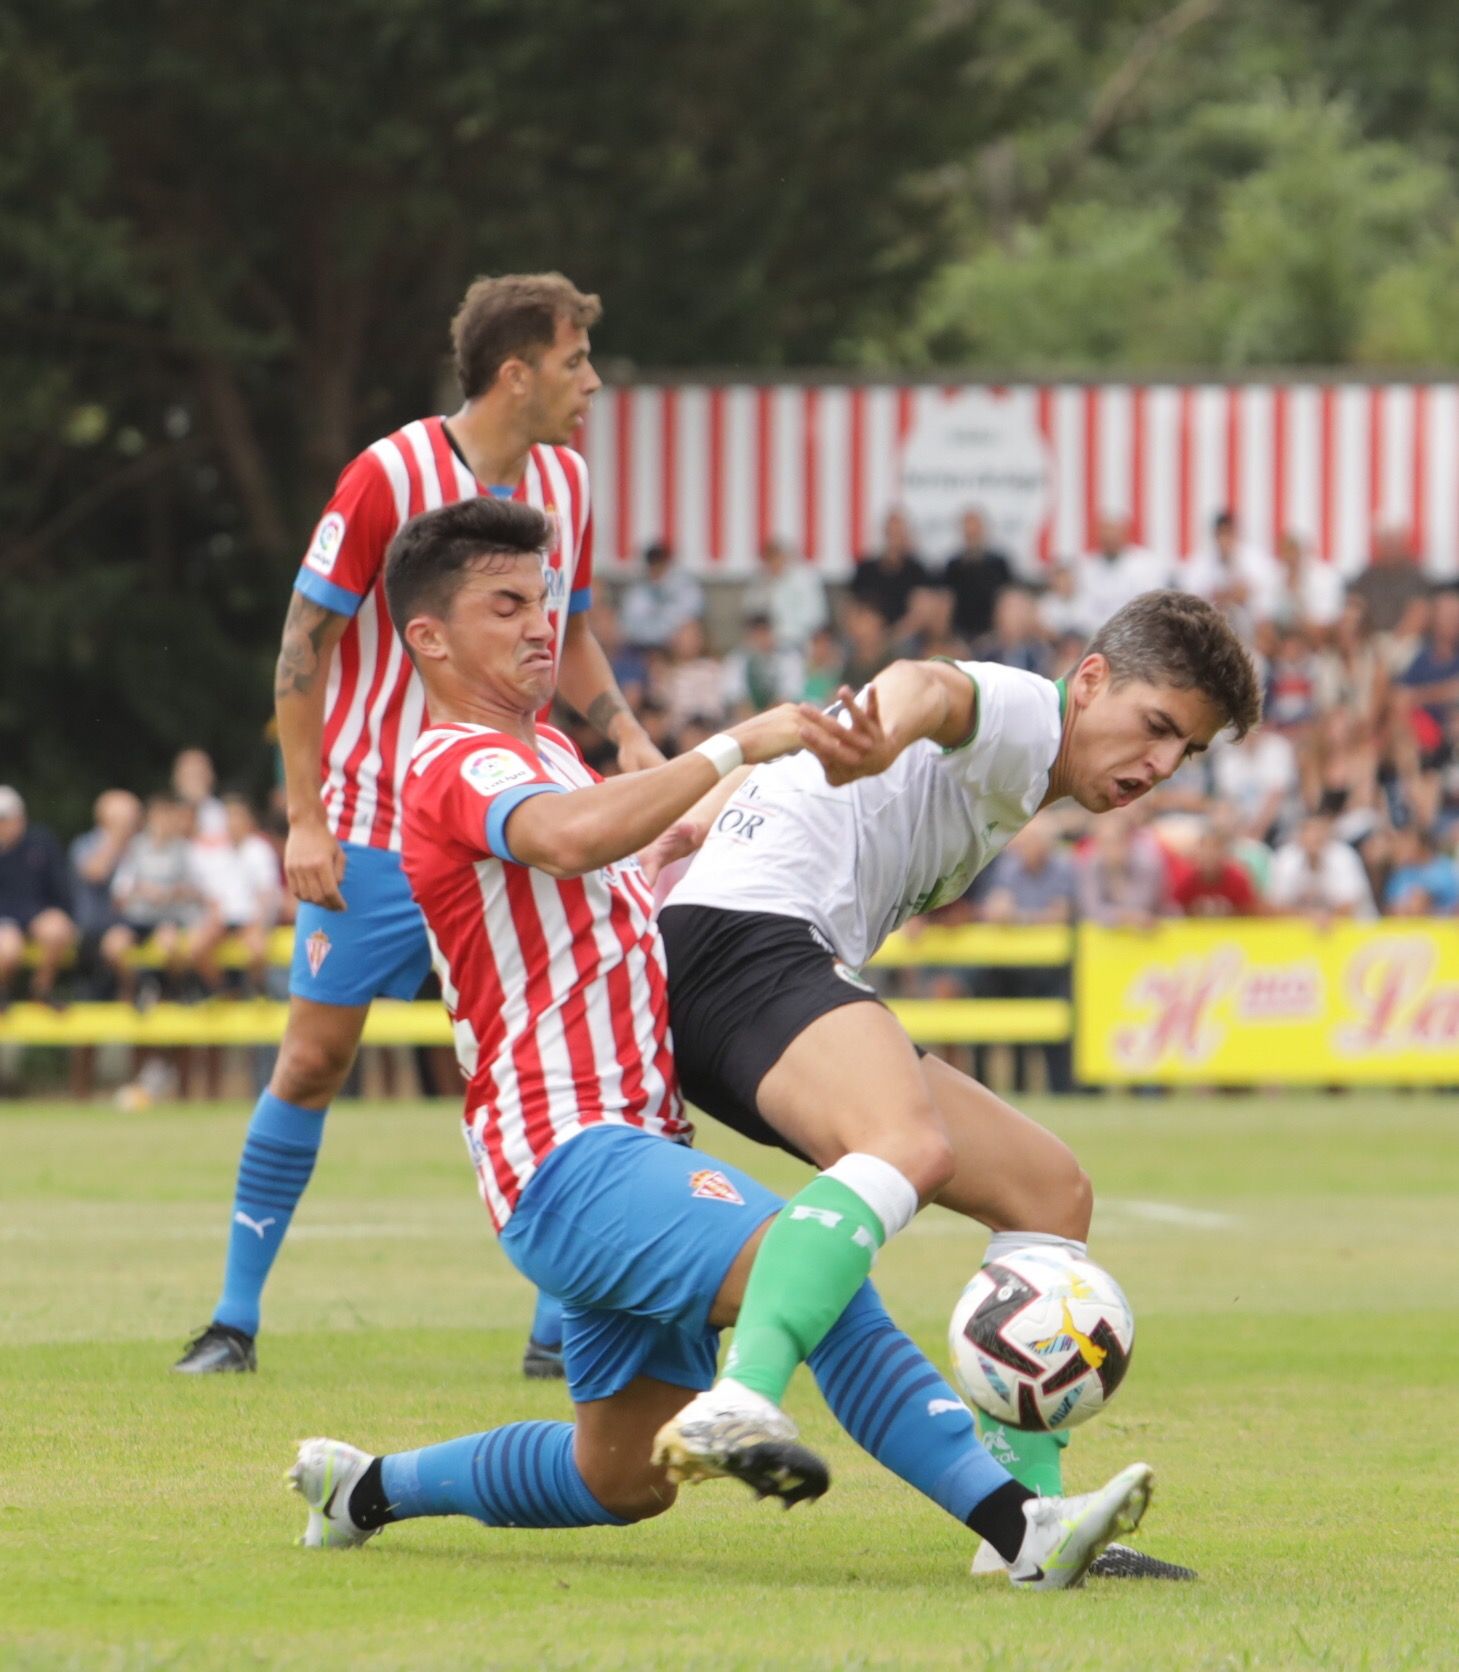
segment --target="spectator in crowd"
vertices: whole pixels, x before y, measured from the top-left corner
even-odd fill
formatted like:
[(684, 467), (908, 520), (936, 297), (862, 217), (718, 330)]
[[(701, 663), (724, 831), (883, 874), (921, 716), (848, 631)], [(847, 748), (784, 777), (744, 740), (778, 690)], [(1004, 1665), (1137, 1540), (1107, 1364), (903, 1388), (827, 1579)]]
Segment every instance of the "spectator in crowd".
[(922, 660), (937, 658), (966, 659), (969, 654), (968, 644), (956, 632), (953, 620), (953, 597), (946, 589), (930, 588), (919, 591), (903, 623), (906, 630), (894, 643), (895, 655)]
[(55, 1003), (57, 977), (77, 943), (77, 930), (71, 917), (67, 871), (63, 851), (54, 834), (44, 825), (29, 823), (23, 797), (12, 786), (0, 786), (0, 1009), (9, 1003), (16, 977), (28, 951), (34, 960), (30, 981), (30, 995), (36, 1002)]
[(1316, 660), (1316, 701), (1320, 713), (1343, 708), (1376, 732), (1385, 718), (1389, 702), (1391, 674), (1369, 628), (1366, 603), (1356, 594), (1342, 601)]
[(876, 608), (852, 596), (844, 601), (842, 612), (842, 631), (847, 650), (844, 670), (846, 683), (858, 690), (885, 667), (892, 658), (891, 640), (886, 621)]
[(704, 626), (697, 617), (681, 623), (672, 635), (665, 658), (658, 662), (653, 672), (654, 692), (666, 706), (671, 730), (676, 731), (692, 716), (701, 716), (718, 722), (723, 720), (727, 711), (724, 664), (708, 654)]
[(1031, 592), (1022, 584), (1014, 582), (1007, 585), (999, 593), (994, 607), (991, 630), (972, 645), (971, 653), (974, 658), (1047, 676), (1050, 668), (1051, 652), (1047, 638), (1040, 626), (1037, 604)]
[(278, 919), (282, 881), (276, 852), (258, 830), (256, 818), (247, 797), (231, 793), (223, 798), (226, 826), (223, 843), (193, 843), (193, 859), (203, 898), (203, 913), (189, 940), (193, 967), (209, 993), (218, 993), (223, 986), (223, 973), (217, 961), (218, 947), (226, 935), (238, 938), (247, 954), (246, 990), (257, 996), (264, 992), (268, 958), (268, 934)]
[(1278, 573), (1275, 607), (1271, 618), (1280, 628), (1297, 623), (1321, 634), (1334, 625), (1343, 607), (1345, 585), (1335, 562), (1314, 557), (1307, 545), (1296, 533), (1289, 531), (1283, 534), (1276, 553)]
[(1336, 707), (1321, 711), (1308, 748), (1300, 755), (1304, 805), (1340, 820), (1339, 834), (1346, 838), (1350, 830), (1370, 829), (1379, 801), (1378, 771), (1379, 757), (1373, 733), (1359, 708)]
[(962, 517), (962, 545), (949, 557), (939, 583), (951, 593), (953, 601), (953, 628), (970, 644), (991, 633), (994, 627), (994, 609), (1001, 593), (1012, 581), (1012, 570), (1007, 556), (992, 546), (983, 512), (977, 508), (969, 508)]
[[(1058, 841), (1053, 821), (1045, 815), (1033, 818), (993, 862), (981, 880), (979, 916), (986, 922), (1004, 924), (1068, 924), (1073, 920), (1079, 883), (1073, 859)], [(979, 972), (976, 989), (981, 996), (1001, 998), (1069, 998), (1070, 970), (1068, 965), (990, 968)], [(1048, 1091), (1061, 1095), (1074, 1090), (1071, 1046), (1068, 1040), (1045, 1043), (1037, 1048), (1016, 1045), (1014, 1057), (1015, 1090), (1027, 1090), (1027, 1066), (1035, 1048), (1043, 1056)]]
[(741, 646), (724, 659), (723, 686), (727, 709), (739, 717), (746, 717), (785, 700), (797, 700), (804, 682), (803, 660), (799, 653), (778, 645), (771, 617), (763, 614), (746, 618)]
[(1250, 643), (1259, 622), (1273, 620), (1278, 615), (1284, 580), (1275, 559), (1267, 552), (1239, 539), (1236, 519), (1230, 510), (1221, 510), (1213, 519), (1210, 542), (1192, 555), (1179, 576), (1184, 588), (1218, 607), (1240, 635)]
[(1384, 894), (1384, 908), (1390, 914), (1408, 916), (1452, 915), (1459, 913), (1459, 866), (1454, 857), (1439, 851), (1432, 832), (1416, 823), (1408, 823), (1394, 832), (1392, 846), (1393, 867), (1387, 878)]
[(1075, 569), (1074, 623), (1086, 638), (1136, 595), (1173, 584), (1170, 564), (1155, 554), (1132, 543), (1130, 519), (1122, 515), (1106, 515), (1098, 521), (1095, 548), (1080, 559)]
[(1412, 602), (1424, 597), (1427, 587), (1410, 535), (1406, 530), (1387, 527), (1375, 532), (1370, 565), (1348, 585), (1348, 593), (1363, 598), (1373, 630), (1381, 635), (1396, 630)]
[(1308, 915), (1322, 923), (1335, 918), (1371, 918), (1377, 914), (1366, 871), (1355, 849), (1335, 836), (1330, 815), (1310, 812), (1300, 825), (1295, 839), (1277, 849), (1272, 866), (1268, 900), (1275, 912), (1291, 915)]
[(1188, 859), (1175, 858), (1171, 865), (1171, 895), (1174, 905), (1187, 916), (1219, 916), (1248, 917), (1259, 915), (1262, 909), (1260, 898), (1249, 871), (1235, 856), (1228, 831), (1207, 820), (1201, 823), (1192, 854)]
[(811, 634), (827, 625), (830, 617), (825, 585), (814, 566), (795, 559), (786, 541), (771, 538), (766, 540), (760, 549), (760, 573), (748, 584), (742, 605), (746, 626), (762, 616), (770, 620), (775, 644), (783, 651), (803, 652)]
[(1265, 726), (1276, 728), (1296, 737), (1305, 736), (1316, 718), (1319, 669), (1316, 653), (1304, 628), (1294, 623), (1278, 633), (1268, 662), (1265, 685), (1263, 722)]
[(932, 585), (931, 577), (914, 549), (910, 524), (904, 512), (893, 509), (884, 519), (882, 551), (859, 559), (851, 581), (851, 594), (857, 601), (870, 607), (880, 616), (894, 642), (902, 640), (917, 628), (917, 594), (927, 591)]
[(627, 588), (620, 603), (623, 641), (638, 650), (665, 649), (683, 624), (703, 618), (705, 601), (699, 581), (677, 566), (672, 548), (660, 540), (646, 546), (643, 557), (646, 574)]
[[(170, 790), (149, 796), (143, 829), (129, 844), (114, 878), (113, 897), (122, 920), (121, 928), (109, 937), (111, 955), (108, 959), (123, 992), (134, 991), (128, 960), (133, 948), (143, 948), (154, 954), (170, 984), (175, 985), (185, 966), (185, 933), (197, 923), (203, 911), (204, 895), (191, 840), (193, 814), (188, 802)], [(156, 997), (157, 987), (149, 982), (146, 992)]]
[(1263, 726), (1252, 731), (1238, 743), (1220, 738), (1209, 753), (1213, 791), (1218, 802), (1234, 810), (1246, 835), (1269, 844), (1293, 821), (1301, 807), (1301, 777), (1298, 753), (1292, 741), (1274, 728)]
[(1045, 588), (1037, 601), (1039, 626), (1046, 639), (1052, 643), (1059, 643), (1067, 639), (1075, 639), (1082, 645), (1090, 635), (1083, 624), (1083, 607), (1078, 595), (1078, 572), (1073, 562), (1062, 562), (1055, 565), (1049, 573)]
[(1108, 814), (1094, 823), (1088, 846), (1078, 859), (1078, 913), (1082, 919), (1109, 927), (1148, 929), (1169, 910), (1167, 868), (1158, 843), (1140, 826), (1138, 809)]
[(837, 690), (847, 679), (845, 654), (834, 632), (828, 627), (822, 627), (811, 634), (806, 646), (800, 700), (824, 707), (834, 700)]
[(92, 829), (76, 837), (70, 845), (69, 858), (74, 915), (81, 941), (83, 965), (114, 971), (121, 962), (125, 948), (116, 944), (118, 936), (127, 937), (112, 895), (114, 877), (126, 849), (143, 824), (141, 799), (124, 788), (104, 790), (95, 800)]
[(222, 802), (216, 794), (216, 771), (210, 755), (200, 747), (189, 747), (179, 752), (173, 763), (171, 778), (173, 793), (191, 809), (193, 841), (206, 844), (223, 843), (227, 840), (226, 816)]
[(1399, 680), (1410, 702), (1427, 718), (1427, 726), (1414, 715), (1421, 747), (1432, 756), (1445, 751), (1450, 720), (1459, 712), (1459, 589), (1438, 590), (1431, 601), (1428, 628), (1416, 653)]

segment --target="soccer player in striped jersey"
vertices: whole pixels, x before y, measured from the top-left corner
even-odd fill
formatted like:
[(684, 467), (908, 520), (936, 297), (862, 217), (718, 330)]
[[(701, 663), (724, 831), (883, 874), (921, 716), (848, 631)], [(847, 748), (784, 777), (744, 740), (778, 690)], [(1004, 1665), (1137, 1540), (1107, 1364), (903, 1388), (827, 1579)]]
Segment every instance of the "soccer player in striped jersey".
[[(538, 547), (546, 528), (531, 509), (476, 499), (430, 513), (407, 526), (391, 545), (387, 582), (391, 611), (425, 680), (433, 726), (417, 741), (405, 790), (405, 869), (426, 918), (467, 1086), (466, 1133), (481, 1192), (507, 1255), (527, 1277), (563, 1302), (566, 1366), (575, 1422), (522, 1422), (379, 1458), (338, 1440), (304, 1441), (290, 1476), (310, 1506), (305, 1545), (357, 1546), (389, 1521), (463, 1513), (494, 1527), (616, 1525), (660, 1514), (675, 1500), (674, 1470), (651, 1456), (655, 1433), (713, 1379), (719, 1328), (733, 1321), (748, 1269), (780, 1202), (747, 1174), (690, 1148), (668, 1033), (664, 954), (638, 849), (673, 846), (676, 822), (729, 771), (798, 747), (834, 747), (837, 725), (821, 712), (781, 705), (632, 780), (596, 781), (564, 736), (536, 720), (553, 684), (552, 630)], [(969, 1412), (862, 1283), (827, 1331), (811, 1365), (836, 1416), (874, 1456), (1000, 1550), (1015, 1584), (1051, 1590), (1078, 1584), (1102, 1545), (1144, 1513), (1151, 1471), (1135, 1463), (1084, 1499), (1040, 1498), (1014, 1481), (978, 1443)], [(826, 1489), (825, 1465), (798, 1444), (791, 1421), (768, 1400), (697, 1462), (699, 1474), (730, 1475), (789, 1504)]]
[[(477, 279), (451, 323), (455, 365), (465, 402), (453, 416), (420, 419), (375, 442), (345, 467), (302, 561), (284, 627), (274, 692), (290, 823), (284, 868), (299, 905), (286, 1032), (268, 1088), (257, 1101), (240, 1162), (222, 1292), (211, 1322), (174, 1367), (189, 1374), (253, 1370), (263, 1287), (315, 1163), (329, 1106), (349, 1072), (374, 997), (414, 998), (430, 966), (426, 931), (401, 869), (401, 788), (425, 708), (422, 685), (391, 623), (384, 592), (384, 557), (391, 538), (408, 519), (429, 509), (485, 495), (524, 502), (546, 514), (551, 532), (544, 572), (554, 679), (564, 698), (617, 746), (620, 767), (631, 773), (663, 759), (630, 712), (590, 628), (593, 530), (586, 463), (569, 445), (600, 383), (590, 360), (589, 328), (600, 318), (600, 303), (557, 274)], [(560, 1371), (560, 1358), (528, 1347), (527, 1372)], [(555, 1319), (555, 1306), (545, 1303), (538, 1318)]]
[[(891, 932), (912, 917), (955, 899), (1040, 807), (1068, 796), (1094, 814), (1134, 802), (1228, 725), (1243, 734), (1260, 718), (1260, 688), (1250, 658), (1218, 610), (1184, 593), (1156, 590), (1129, 603), (1102, 627), (1067, 682), (980, 662), (898, 662), (877, 677), (860, 700), (844, 689), (834, 745), (758, 769), (733, 793), (662, 912), (677, 1063), (687, 1097), (707, 1112), (760, 1142), (779, 1143), (826, 1169), (803, 1188), (767, 1235), (748, 1287), (724, 1380), (675, 1420), (683, 1426), (735, 1420), (743, 1398), (781, 1400), (791, 1374), (867, 1276), (875, 1252), (932, 1199), (990, 1227), (989, 1261), (1020, 1243), (1052, 1243), (1083, 1255), (1093, 1206), (1090, 1183), (1066, 1145), (948, 1064), (920, 1054), (859, 971)], [(1027, 1433), (981, 1418), (986, 1442), (1027, 1486), (1058, 1494), (1064, 1434)], [(1190, 1574), (1136, 1552), (1112, 1553), (1102, 1572), (1188, 1578)]]

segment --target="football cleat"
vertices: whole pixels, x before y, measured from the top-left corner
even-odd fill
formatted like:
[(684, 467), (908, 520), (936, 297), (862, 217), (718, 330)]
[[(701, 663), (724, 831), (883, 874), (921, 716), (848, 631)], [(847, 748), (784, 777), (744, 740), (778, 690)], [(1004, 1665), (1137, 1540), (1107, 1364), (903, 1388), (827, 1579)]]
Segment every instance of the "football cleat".
[[(1170, 1581), (1195, 1581), (1199, 1577), (1196, 1571), (1188, 1567), (1156, 1558), (1127, 1545), (1113, 1542), (1097, 1557), (1088, 1570), (1087, 1578), (1150, 1579)], [(973, 1562), (971, 1572), (975, 1576), (1007, 1575), (1008, 1564), (991, 1544), (982, 1540)]]
[(183, 1354), (172, 1367), (174, 1371), (189, 1374), (250, 1373), (257, 1370), (256, 1350), (253, 1337), (226, 1325), (212, 1323), (188, 1344)]
[(380, 1529), (361, 1529), (350, 1519), (348, 1506), (353, 1489), (373, 1460), (372, 1456), (344, 1442), (323, 1438), (313, 1438), (300, 1442), (296, 1463), (286, 1472), (285, 1482), (302, 1496), (310, 1508), (306, 1530), (297, 1542), (305, 1548), (352, 1548), (363, 1544)]
[(1097, 1491), (1073, 1497), (1042, 1497), (1029, 1500), (1023, 1507), (1028, 1527), (1017, 1557), (1009, 1568), (1009, 1579), (1017, 1587), (1045, 1590), (1072, 1588), (1081, 1584), (1097, 1557), (1117, 1535), (1137, 1529), (1148, 1505), (1153, 1486), (1153, 1471), (1144, 1463), (1130, 1465)]
[(749, 1486), (758, 1498), (775, 1497), (787, 1508), (797, 1502), (819, 1498), (829, 1487), (829, 1471), (821, 1459), (798, 1442), (798, 1431), (789, 1417), (765, 1397), (727, 1379), (697, 1396), (657, 1432), (651, 1461), (666, 1468), (671, 1482), (692, 1484), (715, 1478), (736, 1478)]
[(563, 1379), (566, 1375), (563, 1349), (546, 1346), (529, 1337), (522, 1361), (522, 1373), (526, 1379), (539, 1380)]

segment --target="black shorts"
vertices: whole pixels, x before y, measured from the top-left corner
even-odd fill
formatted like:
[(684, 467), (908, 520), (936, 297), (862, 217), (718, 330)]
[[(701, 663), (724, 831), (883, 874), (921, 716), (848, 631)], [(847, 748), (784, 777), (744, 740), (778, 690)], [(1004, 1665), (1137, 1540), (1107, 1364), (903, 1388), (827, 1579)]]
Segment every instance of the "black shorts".
[(699, 905), (668, 904), (658, 919), (667, 954), (670, 1016), (675, 1061), (685, 1099), (742, 1135), (807, 1159), (764, 1120), (757, 1108), (758, 1086), (791, 1042), (820, 1016), (850, 1003), (881, 1002), (863, 979), (838, 960), (820, 933), (803, 919), (758, 912), (740, 912)]

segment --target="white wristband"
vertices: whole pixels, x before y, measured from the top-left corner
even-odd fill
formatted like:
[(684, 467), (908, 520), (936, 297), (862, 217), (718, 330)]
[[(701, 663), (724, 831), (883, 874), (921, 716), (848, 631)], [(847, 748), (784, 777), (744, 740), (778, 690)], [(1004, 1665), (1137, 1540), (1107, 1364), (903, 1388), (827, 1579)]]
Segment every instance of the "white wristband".
[(714, 735), (697, 745), (692, 752), (700, 754), (714, 766), (720, 779), (743, 764), (744, 756), (741, 744), (727, 732)]

